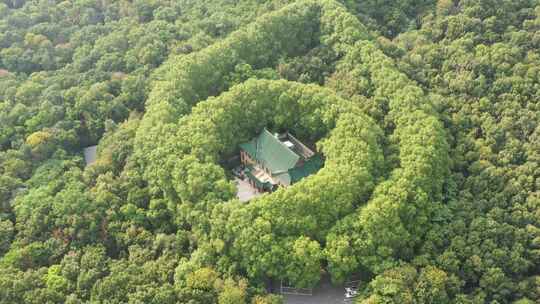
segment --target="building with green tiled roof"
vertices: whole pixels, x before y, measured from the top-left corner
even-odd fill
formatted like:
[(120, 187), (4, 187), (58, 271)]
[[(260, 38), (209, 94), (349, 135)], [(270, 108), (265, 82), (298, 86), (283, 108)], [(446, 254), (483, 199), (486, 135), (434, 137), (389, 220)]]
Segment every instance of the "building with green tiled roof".
[(277, 134), (273, 134), (265, 128), (259, 135), (248, 142), (240, 144), (240, 157), (242, 162), (246, 167), (245, 172), (252, 185), (261, 191), (270, 191), (274, 189), (278, 186), (288, 186), (317, 171), (322, 167), (323, 163), (321, 156), (316, 154), (306, 146), (289, 133)]

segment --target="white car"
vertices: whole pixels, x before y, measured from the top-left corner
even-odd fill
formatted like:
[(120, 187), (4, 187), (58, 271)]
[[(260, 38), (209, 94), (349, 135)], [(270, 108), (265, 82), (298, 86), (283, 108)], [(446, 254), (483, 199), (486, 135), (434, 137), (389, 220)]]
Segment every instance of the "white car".
[(358, 291), (355, 289), (354, 288), (346, 287), (345, 290), (345, 298), (348, 299), (356, 297), (358, 295)]

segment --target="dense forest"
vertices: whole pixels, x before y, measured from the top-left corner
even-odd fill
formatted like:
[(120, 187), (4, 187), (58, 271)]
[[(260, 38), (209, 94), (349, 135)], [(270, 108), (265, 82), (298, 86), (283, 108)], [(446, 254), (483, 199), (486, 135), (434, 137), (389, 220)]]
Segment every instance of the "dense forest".
[[(309, 289), (328, 276), (337, 285), (361, 277), (356, 304), (395, 303), (499, 303), (540, 304), (540, 0), (180, 0), (176, 1), (154, 0), (0, 0), (0, 303), (155, 303), (284, 304), (272, 287), (282, 282)], [(238, 201), (226, 160), (238, 153), (238, 146), (265, 128), (287, 130), (315, 145), (325, 158), (324, 168), (300, 182), (245, 202)], [(97, 144), (97, 161), (86, 166), (82, 149)]]

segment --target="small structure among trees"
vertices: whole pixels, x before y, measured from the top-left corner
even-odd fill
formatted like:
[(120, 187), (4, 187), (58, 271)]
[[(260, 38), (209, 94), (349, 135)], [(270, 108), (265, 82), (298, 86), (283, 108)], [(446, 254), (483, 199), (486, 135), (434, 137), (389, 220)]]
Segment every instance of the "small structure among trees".
[(83, 150), (85, 162), (87, 166), (90, 165), (96, 161), (97, 157), (97, 145), (93, 145), (95, 146), (90, 146), (83, 149), (85, 150)]
[(265, 128), (257, 137), (246, 143), (240, 144), (240, 155), (241, 163), (245, 166), (244, 173), (251, 185), (261, 192), (266, 191), (273, 191), (279, 186), (287, 187), (316, 172), (323, 166), (323, 160), (321, 155), (317, 154), (289, 133), (289, 132), (272, 134)]

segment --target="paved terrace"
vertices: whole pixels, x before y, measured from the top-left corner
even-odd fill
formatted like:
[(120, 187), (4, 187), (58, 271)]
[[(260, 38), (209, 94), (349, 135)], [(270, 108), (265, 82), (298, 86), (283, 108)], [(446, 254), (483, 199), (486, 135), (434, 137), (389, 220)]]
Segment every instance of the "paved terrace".
[(251, 186), (247, 180), (242, 180), (238, 178), (235, 178), (235, 182), (237, 186), (237, 196), (240, 201), (245, 202), (251, 200), (252, 198), (262, 195), (256, 189)]

